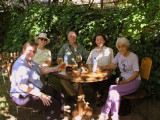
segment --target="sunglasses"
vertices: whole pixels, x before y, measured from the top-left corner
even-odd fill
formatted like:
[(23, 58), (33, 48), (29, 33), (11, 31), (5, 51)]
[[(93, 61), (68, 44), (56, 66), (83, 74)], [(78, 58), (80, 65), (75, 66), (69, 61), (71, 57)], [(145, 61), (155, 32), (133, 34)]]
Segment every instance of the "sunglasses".
[(38, 38), (42, 41), (47, 41), (47, 39), (45, 38)]

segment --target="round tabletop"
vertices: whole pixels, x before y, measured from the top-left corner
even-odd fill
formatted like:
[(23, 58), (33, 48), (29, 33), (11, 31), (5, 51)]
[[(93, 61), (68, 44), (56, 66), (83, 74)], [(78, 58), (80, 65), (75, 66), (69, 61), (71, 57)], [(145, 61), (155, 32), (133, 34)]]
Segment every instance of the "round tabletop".
[(53, 72), (52, 75), (61, 79), (68, 80), (72, 82), (85, 83), (97, 82), (106, 80), (111, 76), (112, 72), (113, 71), (99, 71), (95, 73), (91, 72), (85, 73), (80, 73), (79, 70), (74, 70), (70, 71), (62, 70), (64, 71), (57, 72)]

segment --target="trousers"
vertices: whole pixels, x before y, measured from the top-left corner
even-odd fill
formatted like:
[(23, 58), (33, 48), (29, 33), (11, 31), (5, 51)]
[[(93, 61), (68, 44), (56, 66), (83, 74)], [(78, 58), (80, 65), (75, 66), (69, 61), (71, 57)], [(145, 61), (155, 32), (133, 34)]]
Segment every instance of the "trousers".
[(101, 112), (101, 113), (108, 114), (109, 114), (110, 110), (111, 112), (112, 118), (116, 119), (114, 120), (119, 120), (119, 114), (118, 116), (119, 111), (121, 96), (123, 96), (134, 92), (139, 88), (141, 80), (136, 79), (134, 80), (133, 80), (127, 83), (119, 85), (118, 84), (116, 85), (112, 85), (109, 87), (109, 91), (107, 100), (106, 101), (105, 106), (102, 107)]
[(33, 95), (29, 95), (25, 97), (24, 97), (21, 95), (20, 94), (18, 98), (17, 98), (13, 96), (12, 99), (17, 105), (26, 107), (30, 107), (36, 109), (41, 110), (46, 112), (46, 120), (60, 120), (64, 118), (64, 96), (61, 92), (57, 91), (58, 92), (54, 92), (54, 96), (51, 97), (52, 104), (51, 102), (50, 106), (45, 106), (42, 101), (39, 97)]

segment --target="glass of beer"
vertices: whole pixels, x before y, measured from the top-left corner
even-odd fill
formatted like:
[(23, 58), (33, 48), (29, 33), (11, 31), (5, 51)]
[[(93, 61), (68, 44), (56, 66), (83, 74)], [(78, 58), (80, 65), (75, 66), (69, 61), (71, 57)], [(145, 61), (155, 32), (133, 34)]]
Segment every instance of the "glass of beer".
[(82, 56), (81, 55), (77, 55), (76, 57), (76, 61), (77, 63), (82, 62)]
[(57, 62), (59, 66), (60, 69), (63, 70), (64, 70), (66, 66), (64, 62), (63, 63), (63, 58), (57, 58)]
[(57, 58), (57, 61), (58, 65), (63, 63), (63, 58)]
[(66, 68), (66, 64), (64, 62), (60, 64), (60, 69), (63, 70)]
[(82, 60), (82, 56), (81, 55), (77, 55), (76, 57), (76, 61), (78, 65), (78, 67), (81, 67)]

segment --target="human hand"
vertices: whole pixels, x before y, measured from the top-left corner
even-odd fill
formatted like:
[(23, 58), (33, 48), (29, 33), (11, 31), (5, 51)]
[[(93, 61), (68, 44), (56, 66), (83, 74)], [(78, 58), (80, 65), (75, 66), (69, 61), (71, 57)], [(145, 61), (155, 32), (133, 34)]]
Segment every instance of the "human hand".
[(118, 83), (116, 84), (122, 85), (120, 84), (125, 84), (123, 83), (125, 82), (121, 81)]
[(101, 66), (97, 66), (96, 71), (102, 71), (101, 68)]
[(101, 71), (106, 70), (112, 71), (113, 69), (114, 68), (110, 66), (112, 65), (103, 65), (105, 66), (101, 66)]
[(51, 98), (52, 97), (43, 93), (42, 92), (40, 98), (45, 106), (50, 106), (51, 102), (52, 104)]
[(53, 72), (57, 72), (61, 71), (61, 67), (60, 69), (61, 64), (59, 65), (58, 65), (55, 67), (53, 67)]
[(99, 71), (103, 71), (105, 69), (104, 66), (100, 66), (98, 67)]
[(128, 82), (127, 80), (123, 80), (119, 82), (120, 85)]

